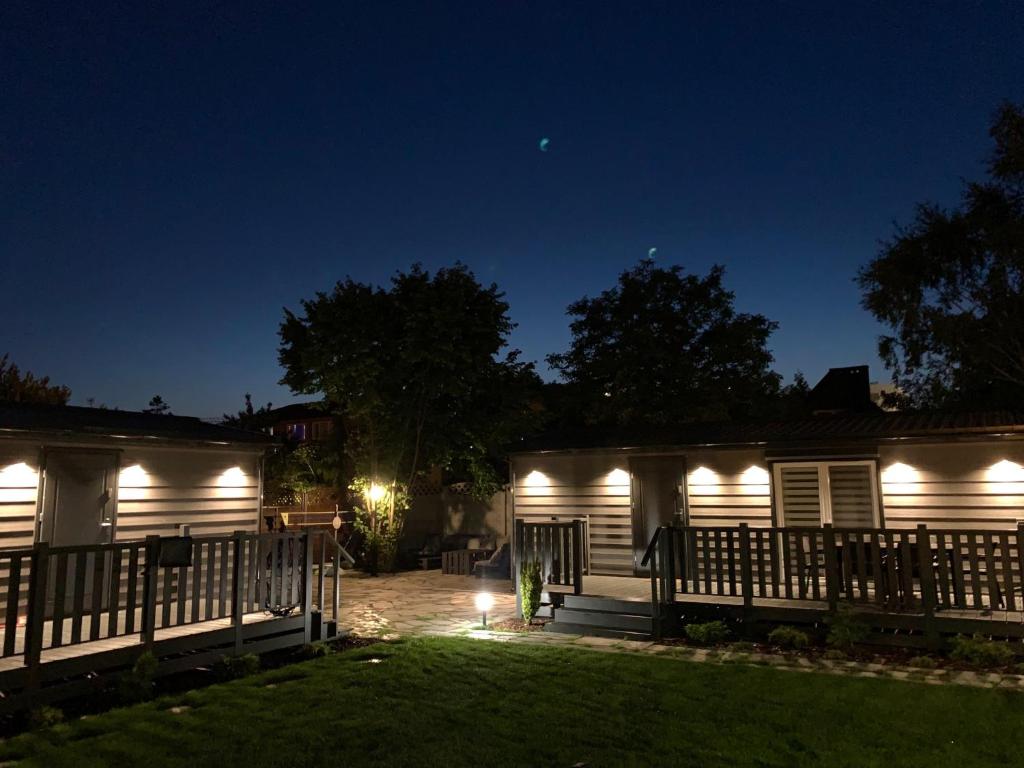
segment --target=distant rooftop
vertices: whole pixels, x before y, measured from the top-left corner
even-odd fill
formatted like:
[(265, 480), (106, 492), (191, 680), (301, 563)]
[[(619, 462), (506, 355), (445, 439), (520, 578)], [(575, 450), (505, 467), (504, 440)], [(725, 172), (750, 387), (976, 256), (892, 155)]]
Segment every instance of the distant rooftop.
[(206, 423), (199, 418), (97, 408), (0, 402), (0, 437), (21, 433), (75, 436), (146, 438), (216, 443), (272, 444), (273, 439), (265, 434)]
[(819, 444), (834, 444), (845, 441), (861, 441), (906, 438), (934, 438), (979, 435), (1024, 434), (1024, 412), (992, 411), (973, 412), (881, 411), (815, 416), (797, 419), (748, 422), (691, 423), (674, 428), (581, 430), (571, 434), (565, 433), (546, 435), (524, 442), (515, 452), (596, 448), (661, 446), (683, 447), (769, 444), (775, 446)]

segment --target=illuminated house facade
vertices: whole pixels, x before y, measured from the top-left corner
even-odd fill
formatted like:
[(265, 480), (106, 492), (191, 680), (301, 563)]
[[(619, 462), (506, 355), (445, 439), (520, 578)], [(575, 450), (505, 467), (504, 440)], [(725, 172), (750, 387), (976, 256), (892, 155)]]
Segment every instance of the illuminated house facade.
[(205, 423), (193, 418), (88, 408), (0, 403), (0, 549), (24, 548), (43, 541), (55, 546), (105, 543), (179, 534), (187, 527), (192, 535), (218, 535), (259, 530), (262, 457), (273, 441), (267, 436)]
[(591, 574), (632, 575), (641, 573), (640, 560), (658, 525), (815, 527), (827, 523), (843, 528), (912, 528), (922, 524), (941, 529), (1010, 530), (1024, 520), (1024, 415), (1004, 412), (950, 414), (871, 411), (853, 414), (827, 414), (797, 420), (747, 424), (694, 424), (658, 442), (587, 445), (585, 441), (517, 454), (511, 460), (515, 519), (530, 521), (586, 519)]

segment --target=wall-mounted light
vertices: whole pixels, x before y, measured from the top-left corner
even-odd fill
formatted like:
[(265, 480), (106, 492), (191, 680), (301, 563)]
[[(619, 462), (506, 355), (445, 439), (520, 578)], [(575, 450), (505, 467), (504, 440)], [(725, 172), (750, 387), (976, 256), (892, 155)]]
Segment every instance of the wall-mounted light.
[(235, 488), (247, 486), (247, 477), (245, 472), (240, 467), (236, 466), (228, 469), (223, 472), (218, 479), (218, 486), (222, 487)]
[(920, 482), (919, 472), (913, 467), (901, 462), (896, 462), (883, 469), (880, 476), (883, 493), (894, 495), (901, 494), (911, 494), (919, 490), (916, 484)]
[(0, 469), (0, 502), (16, 503), (20, 502), (27, 503), (35, 501), (38, 478), (38, 472), (23, 461)]
[(987, 471), (987, 478), (989, 482), (1012, 483), (1017, 483), (1024, 482), (1024, 467), (1015, 462), (1004, 459), (991, 466)]
[(688, 487), (689, 493), (694, 494), (713, 495), (718, 493), (718, 485), (719, 481), (717, 473), (707, 467), (699, 466), (690, 473)]
[(625, 470), (620, 468), (616, 468), (611, 470), (606, 477), (606, 485), (613, 486), (628, 486), (630, 483), (630, 474)]
[(526, 475), (523, 480), (524, 487), (532, 488), (545, 487), (549, 485), (549, 479), (545, 474), (537, 470), (533, 470)]
[(740, 475), (741, 493), (748, 494), (766, 495), (769, 491), (769, 475), (766, 469), (756, 465), (751, 465)]

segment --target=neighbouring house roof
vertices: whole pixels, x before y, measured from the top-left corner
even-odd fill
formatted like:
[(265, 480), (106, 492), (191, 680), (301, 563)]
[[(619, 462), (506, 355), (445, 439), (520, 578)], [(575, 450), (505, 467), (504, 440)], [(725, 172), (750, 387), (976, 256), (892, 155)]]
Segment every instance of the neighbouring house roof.
[(939, 439), (963, 436), (1024, 434), (1024, 413), (1001, 411), (967, 412), (947, 412), (902, 411), (826, 415), (790, 420), (747, 422), (692, 423), (673, 428), (638, 430), (606, 429), (545, 435), (523, 442), (514, 452), (519, 453), (606, 448), (677, 447), (764, 445), (783, 446), (825, 445), (856, 441), (908, 439)]
[(199, 418), (97, 408), (0, 402), (0, 436), (37, 435), (42, 434), (72, 438), (93, 437), (153, 439), (192, 442), (268, 445), (275, 441), (269, 435), (203, 422)]
[(270, 427), (281, 422), (293, 422), (309, 420), (333, 418), (332, 414), (320, 407), (316, 401), (306, 403), (295, 403), (273, 409), (258, 416), (257, 423)]

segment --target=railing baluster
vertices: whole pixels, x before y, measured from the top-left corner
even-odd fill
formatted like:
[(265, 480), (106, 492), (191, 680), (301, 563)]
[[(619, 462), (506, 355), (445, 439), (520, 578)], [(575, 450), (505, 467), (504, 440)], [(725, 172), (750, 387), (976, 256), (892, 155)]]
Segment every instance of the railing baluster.
[(203, 552), (204, 546), (200, 539), (193, 539), (193, 545), (191, 599), (191, 623), (198, 623), (200, 619), (201, 597), (202, 595), (201, 590), (203, 570)]
[(971, 584), (970, 588), (973, 595), (974, 607), (978, 609), (984, 609), (983, 598), (983, 587), (981, 582), (979, 565), (978, 560), (978, 548), (977, 539), (975, 533), (971, 532), (966, 535), (968, 550), (968, 558), (970, 570)]
[(22, 554), (12, 554), (10, 559), (7, 592), (7, 601), (5, 615), (3, 655), (5, 657), (14, 655), (17, 634), (18, 614), (21, 588)]
[(53, 614), (51, 622), (51, 647), (60, 647), (63, 643), (63, 631), (66, 605), (68, 553), (60, 552), (54, 556), (57, 562), (54, 589), (54, 597)]
[(134, 634), (136, 625), (136, 613), (138, 602), (138, 577), (140, 546), (137, 542), (129, 545), (129, 556), (126, 595), (125, 634)]
[(110, 572), (108, 597), (108, 637), (115, 637), (119, 635), (121, 576), (124, 547), (116, 544), (111, 547), (110, 554)]
[(1005, 606), (1007, 610), (1016, 611), (1016, 601), (1014, 593), (1014, 584), (1012, 576), (1012, 564), (1010, 552), (1010, 534), (1002, 531), (999, 535), (999, 549), (1001, 564), (1000, 572), (1002, 576), (1001, 583), (1001, 589), (1004, 596)]
[(968, 608), (968, 603), (967, 588), (965, 583), (962, 544), (962, 539), (959, 532), (951, 532), (952, 546), (952, 550), (953, 571), (952, 576), (954, 595), (954, 601), (957, 608)]
[(982, 532), (983, 551), (987, 584), (988, 600), (988, 608), (993, 611), (998, 609), (1002, 603), (996, 570), (996, 562), (994, 554), (993, 540), (991, 532)]
[(230, 544), (229, 539), (225, 539), (220, 542), (220, 563), (218, 593), (218, 618), (228, 618), (227, 606), (228, 584)]

